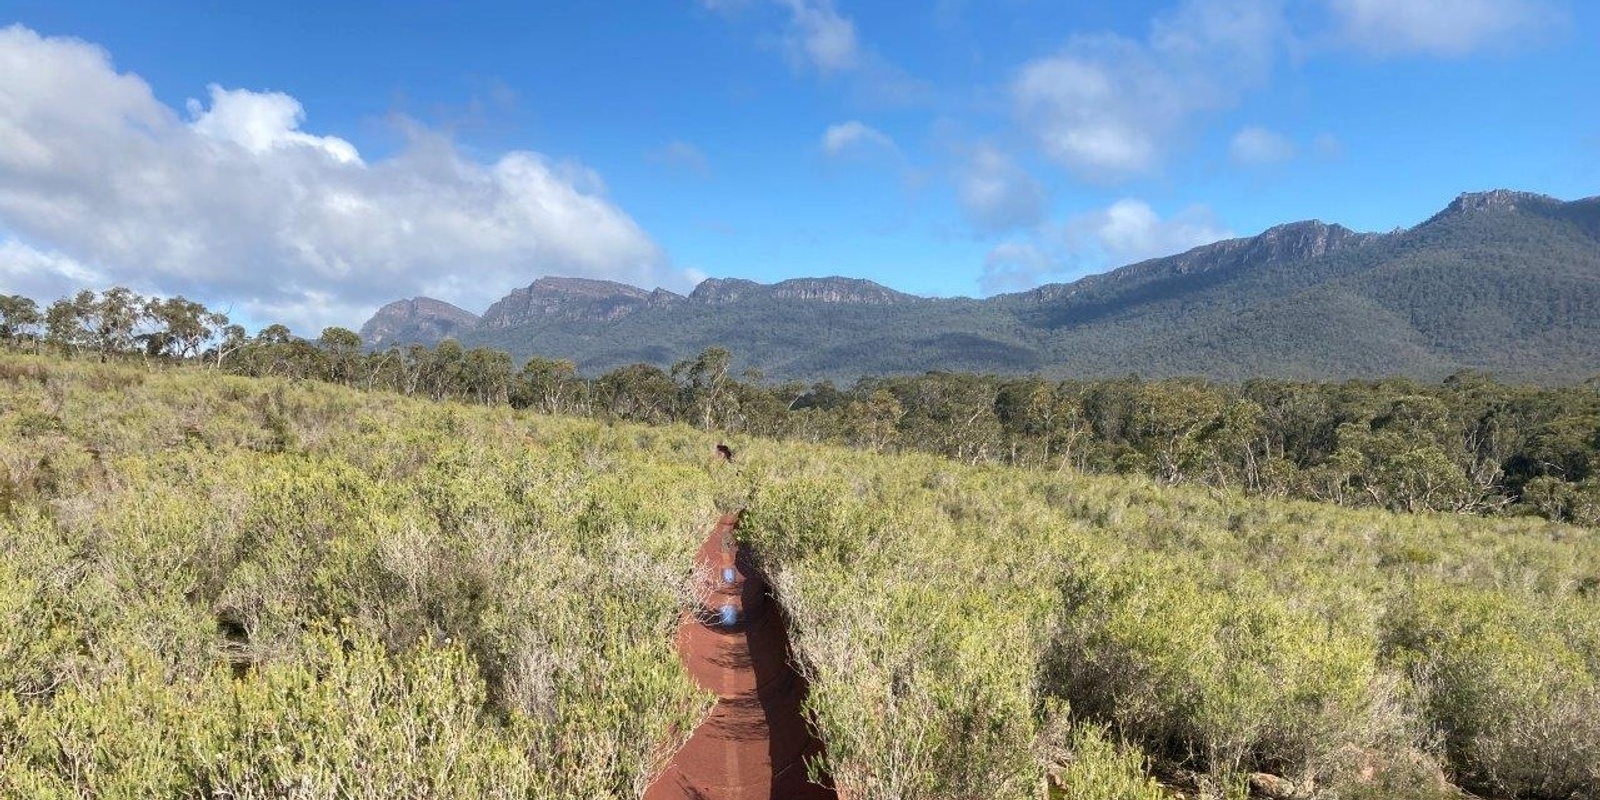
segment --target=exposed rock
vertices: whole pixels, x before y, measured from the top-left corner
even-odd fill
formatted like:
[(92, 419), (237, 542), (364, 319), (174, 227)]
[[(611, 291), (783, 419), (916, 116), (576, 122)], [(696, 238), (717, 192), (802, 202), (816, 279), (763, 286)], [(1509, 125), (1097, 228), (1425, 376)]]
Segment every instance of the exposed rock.
[(653, 307), (669, 305), (683, 301), (684, 297), (673, 292), (660, 288), (655, 288), (647, 298), (647, 305)]
[(1295, 784), (1282, 777), (1262, 772), (1258, 772), (1249, 774), (1248, 781), (1252, 795), (1268, 798), (1270, 800), (1294, 800), (1299, 797)]
[(1454, 796), (1459, 792), (1451, 783), (1436, 759), (1419, 750), (1409, 749), (1397, 754), (1386, 754), (1377, 750), (1347, 744), (1337, 752), (1347, 780), (1354, 784), (1385, 789), (1404, 789), (1419, 797), (1433, 795), (1444, 797)]
[(537, 280), (528, 287), (515, 290), (491, 306), (485, 313), (480, 323), (482, 329), (507, 328), (542, 320), (575, 321), (612, 321), (647, 307), (666, 305), (684, 300), (681, 296), (658, 288), (653, 292), (617, 282), (579, 278), (545, 277)]
[(922, 299), (895, 291), (869, 280), (833, 277), (792, 279), (769, 285), (743, 279), (708, 279), (699, 284), (689, 296), (689, 301), (714, 305), (728, 304), (758, 298), (764, 298), (845, 304), (868, 304), (879, 305), (902, 302), (914, 302)]
[(1439, 216), (1476, 211), (1514, 210), (1531, 205), (1555, 205), (1561, 203), (1554, 198), (1538, 193), (1500, 189), (1490, 191), (1460, 194)]
[(1312, 220), (1276, 226), (1249, 240), (1244, 249), (1244, 257), (1270, 264), (1282, 264), (1314, 258), (1351, 247), (1364, 245), (1380, 237), (1376, 234), (1355, 232), (1341, 225)]
[(1539, 210), (1546, 212), (1573, 205), (1539, 193), (1501, 189), (1489, 191), (1462, 193), (1445, 208), (1417, 227), (1421, 228), (1442, 220), (1475, 213)]
[(688, 299), (692, 302), (717, 305), (735, 302), (760, 292), (767, 287), (754, 281), (742, 279), (724, 279), (712, 278), (701, 282), (690, 294)]
[(869, 280), (835, 277), (787, 280), (771, 286), (771, 297), (836, 303), (885, 304), (918, 300), (914, 296), (895, 291)]
[(361, 327), (360, 336), (368, 346), (383, 347), (415, 343), (430, 345), (473, 329), (479, 322), (478, 316), (446, 302), (424, 297), (417, 297), (412, 299), (395, 301), (384, 306)]

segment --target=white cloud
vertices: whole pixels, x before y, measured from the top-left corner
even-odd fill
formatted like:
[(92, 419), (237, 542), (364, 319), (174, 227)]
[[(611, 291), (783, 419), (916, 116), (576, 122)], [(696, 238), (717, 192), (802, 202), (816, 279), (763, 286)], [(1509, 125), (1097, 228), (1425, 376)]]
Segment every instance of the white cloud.
[(37, 249), (14, 239), (2, 239), (0, 243), (0, 288), (0, 293), (22, 295), (35, 300), (41, 307), (84, 288), (101, 288), (101, 284), (106, 282), (106, 276), (59, 252), (49, 252)]
[(1009, 87), (1017, 114), (1046, 154), (1082, 178), (1110, 183), (1158, 171), (1171, 147), (1197, 114), (1231, 106), (1245, 90), (1266, 80), (1279, 48), (1288, 36), (1280, 0), (1186, 0), (1174, 13), (1155, 19), (1144, 42), (1113, 35), (1074, 36), (1059, 53), (1025, 64)]
[(1330, 7), (1342, 25), (1345, 38), (1353, 46), (1383, 55), (1418, 53), (1439, 56), (1461, 56), (1486, 47), (1501, 47), (1540, 32), (1559, 18), (1560, 12), (1553, 4), (1544, 0), (1330, 0)]
[(117, 282), (148, 293), (179, 294), (313, 334), (325, 325), (357, 326), (377, 305), (421, 293), (480, 311), (505, 292), (542, 274), (563, 274), (682, 286), (682, 276), (670, 270), (660, 249), (628, 215), (606, 198), (603, 183), (593, 170), (531, 152), (509, 151), (487, 165), (466, 158), (444, 137), (414, 125), (409, 146), (397, 156), (366, 163), (348, 141), (300, 130), (306, 112), (287, 94), (211, 88), (209, 105), (191, 101), (188, 120), (157, 100), (139, 76), (117, 73), (103, 49), (77, 40), (44, 37), (17, 24), (0, 30), (0, 97), (6, 98), (0, 121), (0, 239), (37, 254), (26, 259), (42, 288), (52, 280), (69, 290)]
[(821, 136), (821, 146), (824, 152), (830, 156), (838, 157), (853, 153), (862, 153), (874, 151), (897, 153), (898, 149), (892, 138), (880, 131), (857, 120), (851, 120), (846, 122), (830, 126)]
[(1150, 258), (1174, 254), (1228, 237), (1230, 233), (1218, 223), (1211, 211), (1204, 206), (1192, 206), (1164, 220), (1144, 201), (1123, 198), (1105, 209), (1082, 214), (1068, 221), (1065, 227), (1065, 240), (1070, 249), (1080, 254), (1102, 253), (1108, 266), (1129, 264)]
[(1238, 131), (1231, 140), (1229, 150), (1231, 159), (1238, 164), (1254, 166), (1276, 164), (1292, 160), (1297, 155), (1297, 147), (1293, 142), (1280, 133), (1259, 126), (1248, 126)]
[(291, 96), (277, 92), (253, 92), (246, 90), (226, 90), (215, 84), (207, 86), (212, 101), (208, 110), (195, 98), (188, 101), (187, 108), (193, 120), (191, 128), (213, 139), (232, 142), (243, 147), (252, 155), (259, 156), (281, 147), (308, 147), (319, 149), (338, 162), (357, 165), (362, 162), (354, 146), (339, 137), (317, 137), (298, 130), (305, 117), (302, 105)]
[(1047, 200), (1045, 188), (1004, 153), (988, 145), (981, 145), (973, 151), (958, 177), (959, 200), (969, 223), (981, 233), (995, 233), (1016, 228), (1034, 226), (1044, 217)]
[(823, 74), (843, 72), (855, 69), (861, 62), (861, 51), (853, 21), (834, 10), (832, 0), (780, 0), (790, 13), (788, 28), (785, 34), (785, 45), (792, 62), (798, 65), (810, 65)]
[(979, 279), (980, 287), (987, 293), (1026, 289), (1050, 279), (1060, 280), (1174, 254), (1230, 237), (1231, 233), (1217, 221), (1209, 207), (1193, 205), (1168, 218), (1163, 218), (1146, 202), (1131, 198), (1119, 200), (1106, 208), (1082, 213), (1060, 223), (1044, 226), (1031, 239), (1008, 241), (990, 251)]

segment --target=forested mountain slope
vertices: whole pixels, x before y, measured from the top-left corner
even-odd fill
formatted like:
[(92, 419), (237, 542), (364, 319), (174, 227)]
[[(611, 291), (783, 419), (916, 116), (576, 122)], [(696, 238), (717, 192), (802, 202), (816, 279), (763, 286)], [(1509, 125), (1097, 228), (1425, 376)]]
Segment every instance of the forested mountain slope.
[(1465, 195), (1414, 228), (1383, 234), (1362, 233), (1313, 220), (1277, 226), (1256, 236), (1220, 242), (1075, 281), (981, 300), (916, 298), (866, 281), (837, 278), (803, 279), (768, 286), (740, 280), (709, 280), (687, 297), (597, 281), (546, 278), (507, 296), (478, 324), (456, 334), (465, 345), (503, 348), (519, 360), (533, 355), (570, 359), (592, 374), (639, 361), (665, 367), (713, 345), (731, 349), (741, 362), (778, 379), (836, 379), (943, 369), (1074, 377), (1202, 375), (1226, 380), (1262, 376), (1310, 379), (1402, 375), (1433, 379), (1467, 368), (1491, 371), (1508, 379), (1555, 383), (1579, 380), (1600, 368), (1600, 198), (1566, 202), (1539, 195), (1498, 190)]
[[(1465, 196), (1422, 225), (1279, 268), (1239, 269), (1203, 284), (1182, 274), (1166, 278), (1166, 284), (1187, 282), (1162, 294), (1143, 288), (1142, 295), (1117, 307), (1118, 317), (1056, 327), (1051, 361), (1070, 373), (1103, 375), (1134, 371), (1152, 376), (1196, 372), (1227, 379), (1266, 375), (1310, 379), (1399, 374), (1435, 378), (1463, 368), (1487, 370), (1508, 378), (1546, 382), (1568, 381), (1600, 372), (1600, 238), (1600, 204), (1593, 200), (1567, 203), (1520, 193), (1496, 192)], [(1069, 302), (1044, 308), (1059, 317), (1074, 306)]]

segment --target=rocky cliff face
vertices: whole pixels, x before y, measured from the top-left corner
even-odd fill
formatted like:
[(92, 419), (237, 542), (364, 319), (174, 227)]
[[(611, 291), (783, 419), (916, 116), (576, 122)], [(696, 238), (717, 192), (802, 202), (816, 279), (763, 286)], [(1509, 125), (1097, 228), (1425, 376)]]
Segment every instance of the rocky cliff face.
[(687, 298), (692, 302), (716, 305), (727, 304), (760, 298), (846, 304), (870, 304), (877, 305), (920, 300), (914, 296), (895, 291), (869, 280), (834, 277), (792, 279), (769, 285), (743, 279), (706, 279)]
[(761, 293), (767, 287), (754, 281), (742, 279), (724, 279), (712, 278), (701, 282), (691, 293), (688, 298), (691, 302), (713, 305), (733, 303)]
[(445, 302), (425, 297), (417, 297), (412, 299), (395, 301), (384, 306), (361, 327), (360, 334), (363, 341), (372, 347), (385, 347), (415, 343), (431, 345), (473, 329), (480, 321), (477, 315)]
[(482, 329), (508, 328), (543, 320), (576, 321), (612, 321), (645, 308), (682, 302), (684, 297), (661, 289), (650, 291), (615, 282), (591, 279), (547, 277), (539, 279), (528, 287), (514, 290), (487, 310), (479, 324)]
[(1450, 215), (1479, 211), (1513, 211), (1531, 206), (1551, 206), (1560, 205), (1561, 201), (1543, 194), (1502, 189), (1483, 192), (1463, 193), (1434, 218)]
[(1359, 233), (1337, 224), (1327, 224), (1320, 221), (1305, 221), (1276, 226), (1247, 241), (1239, 253), (1242, 258), (1268, 266), (1277, 266), (1318, 257), (1344, 249), (1368, 244), (1381, 238), (1381, 234)]
[(877, 305), (917, 300), (914, 296), (895, 291), (869, 280), (837, 277), (786, 280), (770, 287), (770, 296), (777, 298), (836, 303), (868, 304)]

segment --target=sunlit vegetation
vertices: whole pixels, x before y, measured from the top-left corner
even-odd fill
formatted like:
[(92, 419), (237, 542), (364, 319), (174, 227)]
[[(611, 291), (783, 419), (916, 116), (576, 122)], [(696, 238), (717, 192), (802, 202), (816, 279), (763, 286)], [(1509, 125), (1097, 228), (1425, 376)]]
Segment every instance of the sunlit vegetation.
[(604, 429), (593, 424), (362, 394), (338, 387), (6, 356), (0, 367), (0, 797), (637, 797), (671, 747), (709, 705), (683, 673), (669, 639), (699, 524), (714, 508), (714, 482), (685, 455), (701, 443), (683, 431)]
[(1066, 381), (947, 372), (863, 379), (844, 389), (831, 384), (769, 383), (754, 369), (735, 374), (733, 353), (715, 346), (666, 370), (638, 363), (589, 378), (570, 361), (536, 357), (517, 365), (504, 351), (463, 347), (454, 340), (369, 353), (347, 328), (326, 328), (314, 341), (297, 337), (284, 325), (270, 325), (251, 337), (223, 316), (182, 298), (153, 299), (116, 288), (57, 300), (43, 312), (27, 297), (0, 297), (0, 346), (82, 358), (133, 360), (146, 364), (200, 363), (234, 375), (311, 379), (416, 397), (646, 423), (684, 422), (704, 429), (848, 446), (880, 452), (930, 452), (966, 463), (1133, 475), (1278, 498), (1312, 499), (1347, 506), (1496, 515), (1530, 515), (1587, 525), (1600, 524), (1600, 378), (1564, 387), (1508, 386), (1480, 373), (1460, 372), (1435, 385), (1400, 379), (1322, 383), (1260, 378), (1229, 385), (1195, 379)]
[[(581, 419), (452, 393), (444, 402), (293, 377), (238, 377), (206, 366), (0, 354), (0, 797), (634, 797), (709, 705), (684, 674), (671, 645), (693, 551), (719, 510), (746, 508), (744, 527), (787, 609), (830, 772), (852, 798), (1033, 798), (1041, 796), (1152, 800), (1177, 788), (1205, 797), (1241, 797), (1253, 787), (1307, 797), (1450, 797), (1458, 786), (1501, 799), (1588, 797), (1600, 791), (1600, 533), (1529, 516), (1404, 513), (1250, 495), (1243, 485), (1173, 485), (1159, 475), (1095, 476), (1066, 463), (1047, 470), (718, 432), (717, 375), (696, 363), (661, 378), (692, 402), (691, 425)], [(713, 454), (720, 440), (738, 454), (730, 466)]]

